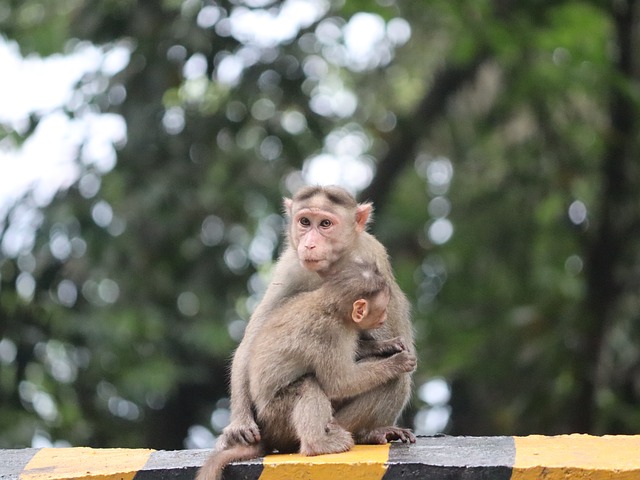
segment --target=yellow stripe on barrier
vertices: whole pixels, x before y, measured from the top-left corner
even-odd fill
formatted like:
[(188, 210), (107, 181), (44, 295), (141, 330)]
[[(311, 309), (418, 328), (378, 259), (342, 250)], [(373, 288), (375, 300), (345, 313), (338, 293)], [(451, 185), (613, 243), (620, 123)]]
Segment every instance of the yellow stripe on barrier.
[(547, 480), (565, 480), (590, 478), (590, 480), (611, 479), (636, 480), (640, 478), (640, 436), (604, 436), (600, 437), (574, 434), (549, 437), (536, 435), (525, 437), (514, 437), (516, 453), (511, 480), (530, 480), (543, 478)]
[(20, 476), (20, 480), (52, 480), (75, 479), (124, 480), (132, 480), (138, 471), (143, 467), (154, 450), (138, 449), (103, 449), (81, 448), (43, 448), (37, 452), (25, 467)]
[(361, 480), (381, 480), (386, 471), (386, 462), (388, 461), (390, 445), (355, 445), (351, 451), (345, 453), (314, 456), (306, 456), (298, 454), (287, 454), (269, 455), (264, 458), (263, 464), (264, 468), (259, 480), (333, 480), (338, 479)]

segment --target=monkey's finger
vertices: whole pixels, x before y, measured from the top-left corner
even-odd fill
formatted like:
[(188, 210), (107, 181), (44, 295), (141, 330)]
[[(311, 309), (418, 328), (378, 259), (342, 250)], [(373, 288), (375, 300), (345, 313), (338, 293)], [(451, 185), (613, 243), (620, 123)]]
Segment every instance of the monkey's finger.
[(401, 432), (400, 436), (400, 440), (404, 443), (415, 443), (416, 439), (415, 436), (410, 430), (406, 429), (402, 429)]
[(245, 430), (235, 430), (229, 432), (229, 440), (232, 445), (247, 446), (251, 445), (252, 441), (251, 442), (251, 437), (248, 437)]
[(259, 442), (261, 438), (259, 431), (255, 428), (248, 428), (241, 431), (240, 433), (242, 437), (242, 442), (248, 445), (254, 444)]
[(261, 440), (261, 435), (258, 427), (256, 426), (251, 429), (255, 444)]
[(228, 439), (227, 443), (230, 445), (244, 445), (245, 443), (244, 439), (239, 431), (229, 431), (228, 434)]
[(396, 337), (395, 342), (394, 340), (395, 345), (394, 345), (398, 350), (399, 351), (404, 351), (408, 350), (407, 346), (404, 341), (401, 337)]
[(416, 443), (416, 438), (412, 431), (405, 429), (407, 430), (403, 430), (402, 441), (404, 443)]

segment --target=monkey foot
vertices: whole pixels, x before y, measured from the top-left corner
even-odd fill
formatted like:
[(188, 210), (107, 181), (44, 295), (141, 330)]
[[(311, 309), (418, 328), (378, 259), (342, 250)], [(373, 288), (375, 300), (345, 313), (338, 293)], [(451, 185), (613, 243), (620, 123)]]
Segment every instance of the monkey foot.
[(309, 456), (344, 452), (349, 450), (353, 447), (354, 443), (353, 439), (350, 433), (338, 425), (332, 422), (328, 424), (325, 430), (326, 435), (319, 438), (313, 438), (301, 441), (300, 450), (301, 454)]
[(218, 448), (222, 450), (237, 445), (252, 445), (258, 443), (261, 439), (258, 426), (253, 422), (245, 424), (233, 422), (226, 427), (225, 427), (218, 441)]
[(404, 443), (416, 443), (416, 438), (411, 430), (392, 426), (387, 427), (381, 427), (368, 432), (357, 437), (356, 442), (359, 444), (385, 444), (391, 441), (398, 440), (402, 441)]

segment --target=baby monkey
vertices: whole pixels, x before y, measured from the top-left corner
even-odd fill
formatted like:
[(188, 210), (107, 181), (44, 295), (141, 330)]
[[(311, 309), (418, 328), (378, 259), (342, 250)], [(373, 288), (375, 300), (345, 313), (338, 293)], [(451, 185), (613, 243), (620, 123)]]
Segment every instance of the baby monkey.
[(352, 263), (328, 278), (316, 291), (298, 293), (266, 312), (260, 329), (253, 338), (249, 348), (248, 366), (250, 394), (261, 434), (260, 442), (252, 445), (223, 446), (209, 457), (198, 473), (197, 480), (220, 480), (224, 466), (231, 462), (259, 457), (275, 450), (279, 452), (299, 452), (305, 455), (315, 455), (348, 451), (354, 444), (351, 434), (333, 419), (332, 401), (347, 401), (416, 368), (416, 356), (409, 353), (402, 339), (358, 341), (361, 331), (380, 327), (385, 323), (390, 295), (389, 286), (374, 264)]

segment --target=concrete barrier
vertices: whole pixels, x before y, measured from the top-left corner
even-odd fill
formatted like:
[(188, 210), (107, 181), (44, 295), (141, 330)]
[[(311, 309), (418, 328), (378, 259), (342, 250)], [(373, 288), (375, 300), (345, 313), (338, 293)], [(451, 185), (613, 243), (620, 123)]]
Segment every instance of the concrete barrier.
[[(560, 436), (494, 437), (419, 437), (416, 444), (361, 445), (346, 453), (313, 457), (294, 455), (271, 455), (261, 459), (229, 465), (225, 472), (225, 479), (232, 480), (330, 480), (459, 479), (463, 480), (540, 479), (550, 480), (619, 479), (640, 479), (640, 436), (612, 436), (564, 435)], [(161, 451), (141, 449), (44, 448), (32, 449), (0, 450), (0, 480), (52, 480), (75, 479), (98, 480), (191, 480), (210, 451), (203, 450)]]

